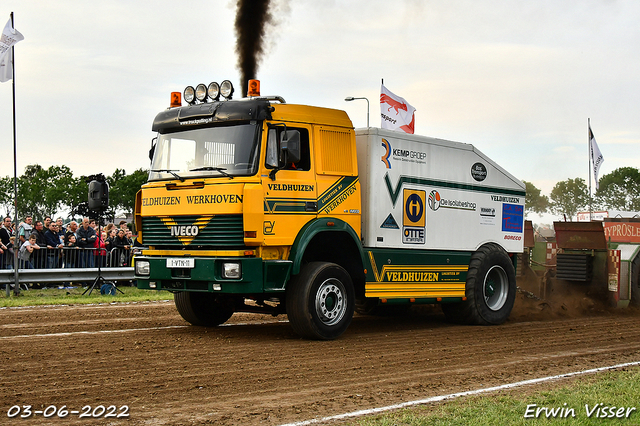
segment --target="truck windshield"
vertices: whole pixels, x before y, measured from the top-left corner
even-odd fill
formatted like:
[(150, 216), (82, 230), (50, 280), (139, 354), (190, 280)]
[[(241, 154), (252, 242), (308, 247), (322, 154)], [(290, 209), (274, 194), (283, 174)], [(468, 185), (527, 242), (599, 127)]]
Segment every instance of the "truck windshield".
[(199, 177), (226, 177), (254, 175), (258, 168), (259, 146), (259, 126), (253, 123), (246, 124), (205, 128), (165, 134), (159, 134), (152, 161), (149, 180), (184, 179)]

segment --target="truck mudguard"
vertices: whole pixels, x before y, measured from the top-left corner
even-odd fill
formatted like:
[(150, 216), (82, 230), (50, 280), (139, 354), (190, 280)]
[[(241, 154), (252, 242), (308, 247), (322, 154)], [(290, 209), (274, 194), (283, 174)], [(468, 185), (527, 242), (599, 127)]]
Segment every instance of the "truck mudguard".
[(297, 235), (291, 250), (289, 259), (293, 262), (292, 274), (299, 274), (301, 265), (304, 254), (312, 239), (317, 235), (324, 232), (339, 233), (347, 234), (351, 238), (358, 249), (358, 251), (362, 265), (364, 265), (365, 259), (360, 240), (357, 234), (349, 224), (339, 219), (328, 217), (315, 219), (307, 223), (300, 231)]

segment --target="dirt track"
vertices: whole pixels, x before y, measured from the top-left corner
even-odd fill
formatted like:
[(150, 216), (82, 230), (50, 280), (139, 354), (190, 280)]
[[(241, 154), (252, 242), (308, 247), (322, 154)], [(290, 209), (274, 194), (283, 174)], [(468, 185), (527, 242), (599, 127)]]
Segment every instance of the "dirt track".
[[(281, 424), (533, 378), (640, 360), (640, 326), (637, 312), (594, 309), (591, 302), (582, 312), (567, 306), (553, 307), (519, 295), (515, 312), (506, 324), (495, 328), (448, 325), (438, 310), (421, 309), (403, 318), (357, 316), (343, 337), (331, 342), (304, 341), (295, 336), (283, 317), (274, 318), (236, 313), (227, 326), (210, 329), (186, 326), (171, 302), (148, 304), (0, 309), (0, 352), (4, 363), (0, 385), (3, 424), (48, 424), (41, 414), (28, 420), (6, 417), (12, 405), (33, 405), (32, 411), (54, 405), (80, 411), (84, 405), (128, 405), (130, 417), (126, 424), (141, 425), (222, 425)], [(76, 413), (63, 419), (51, 418), (50, 424), (86, 424), (88, 419), (80, 419)], [(91, 424), (125, 424), (116, 419), (106, 423), (104, 418)]]

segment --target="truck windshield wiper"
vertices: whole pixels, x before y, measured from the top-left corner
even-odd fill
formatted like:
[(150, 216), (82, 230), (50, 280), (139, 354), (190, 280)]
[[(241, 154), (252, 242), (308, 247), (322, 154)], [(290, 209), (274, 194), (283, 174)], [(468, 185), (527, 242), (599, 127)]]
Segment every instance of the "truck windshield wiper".
[(153, 169), (155, 170), (151, 170), (151, 172), (167, 172), (174, 176), (174, 177), (179, 179), (182, 182), (186, 181), (184, 180), (186, 179), (182, 177), (175, 173), (176, 170), (166, 169)]
[(227, 168), (206, 166), (207, 167), (202, 167), (188, 170), (191, 172), (194, 171), (216, 171), (220, 173), (226, 177), (233, 179), (233, 176), (225, 172), (228, 169), (225, 169)]

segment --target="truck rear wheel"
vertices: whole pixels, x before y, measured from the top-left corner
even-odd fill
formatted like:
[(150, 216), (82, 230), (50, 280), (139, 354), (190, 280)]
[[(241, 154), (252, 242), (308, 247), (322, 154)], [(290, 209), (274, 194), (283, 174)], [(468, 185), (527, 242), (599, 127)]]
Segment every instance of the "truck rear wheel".
[(287, 286), (286, 309), (290, 323), (295, 332), (304, 337), (321, 340), (330, 340), (339, 337), (348, 327), (353, 317), (355, 297), (355, 293), (350, 276), (341, 266), (332, 263), (318, 262), (313, 262), (303, 266), (299, 274), (294, 277)]
[(209, 293), (183, 292), (175, 292), (174, 297), (175, 305), (182, 318), (193, 325), (198, 326), (216, 326), (225, 322), (234, 314), (234, 304), (232, 299)]
[(442, 308), (448, 320), (459, 323), (486, 325), (496, 325), (504, 323), (508, 318), (514, 305), (516, 290), (515, 270), (510, 258), (503, 248), (496, 244), (490, 243), (481, 247), (472, 255), (468, 271), (466, 283), (466, 296), (467, 300), (460, 303), (448, 304), (443, 304)]

